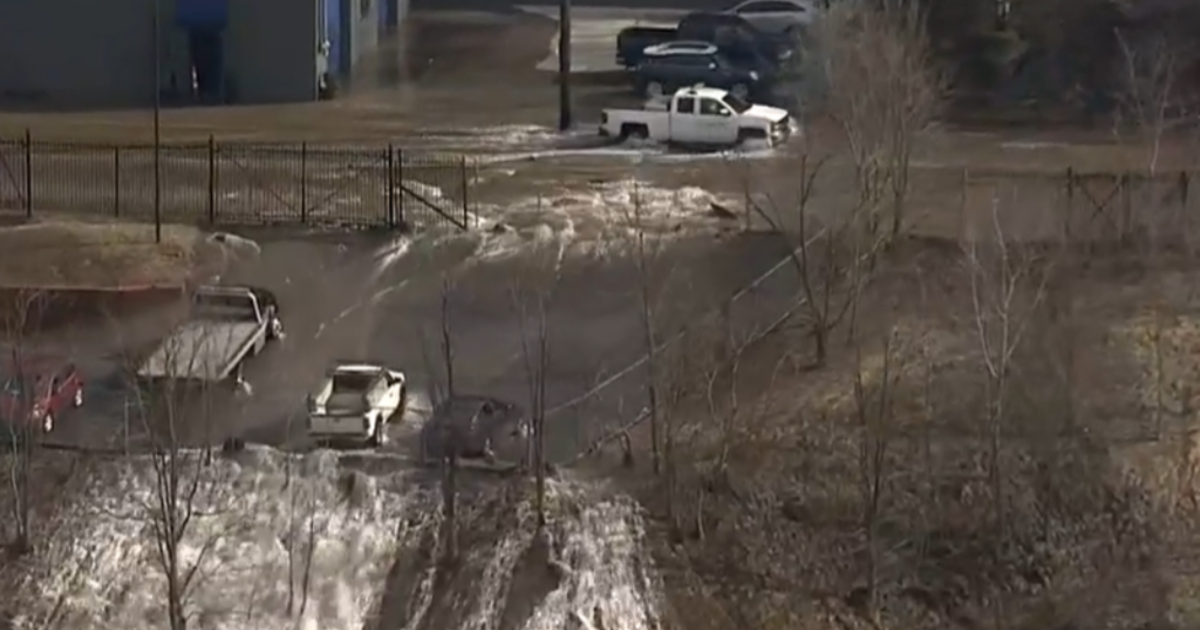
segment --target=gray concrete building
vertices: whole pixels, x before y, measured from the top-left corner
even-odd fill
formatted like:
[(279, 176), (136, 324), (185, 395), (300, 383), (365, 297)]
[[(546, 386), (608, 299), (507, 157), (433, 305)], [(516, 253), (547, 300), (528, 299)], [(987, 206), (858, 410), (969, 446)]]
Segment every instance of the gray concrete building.
[[(381, 29), (404, 19), (405, 0), (105, 0), (38, 0), (0, 3), (0, 104), (17, 102), (33, 108), (143, 106), (152, 103), (157, 85), (166, 101), (258, 104), (317, 100), (323, 74), (346, 75), (376, 47)], [(157, 50), (155, 20), (158, 14)], [(157, 53), (159, 73), (155, 75)]]

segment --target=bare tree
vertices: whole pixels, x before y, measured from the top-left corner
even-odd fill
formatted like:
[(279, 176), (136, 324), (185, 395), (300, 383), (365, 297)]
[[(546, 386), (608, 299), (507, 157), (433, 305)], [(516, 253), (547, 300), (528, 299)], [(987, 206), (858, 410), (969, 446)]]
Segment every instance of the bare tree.
[[(1050, 274), (1043, 266), (1047, 262), (1025, 254), (1007, 239), (1001, 224), (999, 202), (997, 198), (993, 202), (989, 225), (982, 234), (969, 230), (964, 249), (971, 289), (973, 321), (984, 378), (985, 430), (989, 480), (992, 496), (993, 543), (998, 551), (1007, 538), (1004, 487), (1005, 473), (1002, 456), (1003, 431), (1008, 417), (1007, 403), (1015, 356), (1029, 328), (1029, 323), (1046, 296), (1046, 284)], [(1006, 624), (1003, 597), (996, 597), (994, 614), (998, 628)]]
[(809, 207), (816, 179), (826, 162), (822, 160), (811, 161), (805, 153), (800, 160), (799, 186), (794, 207), (794, 219), (788, 220), (772, 200), (770, 209), (756, 203), (751, 208), (788, 244), (790, 260), (796, 271), (800, 288), (799, 296), (814, 348), (814, 367), (821, 367), (827, 362), (829, 334), (849, 315), (853, 323), (857, 300), (886, 241), (869, 207), (859, 204), (845, 212), (825, 211), (820, 216)]
[(861, 343), (856, 349), (856, 368), (854, 378), (855, 415), (858, 422), (860, 493), (862, 508), (862, 523), (866, 553), (866, 578), (867, 612), (873, 622), (878, 623), (881, 552), (879, 528), (885, 491), (885, 483), (889, 473), (887, 458), (891, 438), (893, 410), (893, 391), (899, 376), (893, 373), (893, 334), (884, 338), (880, 374), (869, 383), (863, 361)]
[(646, 364), (647, 374), (645, 382), (648, 401), (648, 410), (651, 426), (652, 469), (655, 475), (660, 474), (662, 465), (661, 439), (660, 374), (661, 368), (659, 356), (661, 350), (658, 335), (657, 307), (665, 282), (665, 271), (662, 267), (661, 252), (661, 241), (647, 238), (644, 211), (639, 191), (635, 189), (632, 210), (627, 219), (634, 241), (634, 257), (639, 281), (640, 319), (647, 356)]
[[(202, 578), (201, 571), (216, 540), (215, 536), (203, 541), (195, 558), (188, 558), (181, 552), (196, 520), (208, 516), (205, 505), (211, 504), (216, 488), (220, 485), (211, 466), (213, 434), (214, 396), (225, 383), (207, 382), (189, 382), (184, 375), (203, 372), (206, 355), (203, 345), (209, 336), (229, 333), (215, 329), (202, 331), (193, 338), (170, 337), (160, 345), (156, 354), (165, 366), (186, 366), (181, 374), (149, 381), (138, 378), (133, 384), (137, 397), (130, 409), (138, 415), (149, 441), (149, 459), (153, 476), (153, 495), (141, 509), (155, 540), (155, 557), (166, 583), (165, 601), (170, 630), (186, 630), (189, 620), (188, 604), (195, 586)], [(136, 374), (138, 365), (134, 360), (131, 372)]]
[(525, 301), (514, 292), (514, 298), (518, 304), (521, 332), (522, 354), (530, 403), (530, 417), (527, 435), (526, 464), (534, 470), (536, 485), (536, 504), (538, 528), (543, 529), (546, 523), (545, 504), (546, 477), (548, 465), (545, 452), (546, 384), (549, 356), (549, 344), (546, 313), (546, 296), (538, 291), (535, 301), (536, 306), (534, 331), (528, 330), (528, 311)]
[(911, 161), (917, 139), (928, 127), (936, 112), (943, 90), (943, 82), (935, 70), (920, 3), (901, 0), (883, 0), (879, 3), (842, 2), (834, 4), (823, 18), (816, 32), (822, 73), (828, 86), (827, 109), (845, 136), (857, 179), (858, 202), (873, 218), (881, 219), (885, 213), (890, 223), (888, 239), (899, 237), (905, 219)]
[(0, 383), (6, 392), (16, 392), (13, 408), (7, 411), (8, 417), (0, 421), (8, 423), (6, 441), (11, 454), (8, 465), (9, 489), (11, 501), (10, 512), (15, 529), (10, 546), (11, 552), (21, 556), (33, 549), (31, 522), (32, 516), (31, 476), (37, 445), (43, 433), (42, 422), (36, 418), (35, 399), (37, 388), (45, 385), (37, 382), (37, 375), (29, 372), (27, 359), (29, 338), (40, 324), (47, 297), (42, 292), (34, 290), (19, 290), (10, 295), (0, 314), (0, 329), (8, 346), (4, 361), (9, 363), (11, 370), (6, 383)]
[(1124, 88), (1121, 93), (1114, 130), (1119, 140), (1122, 136), (1122, 128), (1131, 124), (1139, 135), (1138, 143), (1149, 136), (1150, 150), (1145, 165), (1152, 180), (1158, 172), (1163, 139), (1170, 126), (1177, 85), (1177, 68), (1176, 53), (1166, 35), (1157, 33), (1133, 39), (1130, 34), (1117, 29), (1115, 34), (1121, 53), (1121, 78)]

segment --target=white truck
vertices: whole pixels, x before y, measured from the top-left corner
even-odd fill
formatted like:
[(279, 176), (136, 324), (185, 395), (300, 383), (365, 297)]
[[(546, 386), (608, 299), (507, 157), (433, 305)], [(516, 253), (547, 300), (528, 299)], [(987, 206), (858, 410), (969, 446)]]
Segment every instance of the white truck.
[(168, 379), (204, 382), (218, 382), (233, 379), (238, 385), (245, 386), (242, 369), (246, 360), (262, 351), (269, 341), (282, 338), (283, 332), (274, 295), (267, 291), (249, 287), (223, 286), (202, 286), (193, 295), (190, 317), (159, 344), (137, 369), (138, 378), (149, 381)]
[(407, 396), (405, 374), (379, 365), (355, 362), (339, 362), (329, 371), (313, 393), (308, 396), (308, 433), (311, 438), (324, 441), (349, 440), (379, 446), (387, 443), (387, 423), (404, 408)]
[(791, 135), (791, 116), (786, 110), (763, 105), (752, 104), (724, 90), (700, 86), (680, 88), (672, 96), (652, 99), (641, 109), (607, 109), (603, 111), (599, 134), (606, 137), (648, 139), (665, 143), (707, 146), (733, 146), (749, 140), (765, 140), (772, 146), (783, 144)]

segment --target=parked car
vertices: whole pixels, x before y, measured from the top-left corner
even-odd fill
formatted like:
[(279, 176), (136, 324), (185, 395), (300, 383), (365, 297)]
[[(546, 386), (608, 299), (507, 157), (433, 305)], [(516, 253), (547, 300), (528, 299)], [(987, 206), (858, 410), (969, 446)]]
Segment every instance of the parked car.
[(345, 440), (362, 441), (372, 446), (381, 446), (387, 442), (387, 424), (396, 414), (404, 409), (407, 394), (405, 374), (376, 364), (356, 362), (340, 362), (331, 369), (308, 399), (308, 434), (316, 440)]
[(735, 59), (752, 58), (765, 59), (777, 64), (785, 61), (792, 56), (798, 43), (792, 34), (770, 32), (762, 29), (741, 16), (727, 13), (695, 12), (684, 17), (679, 24), (677, 31), (677, 39), (710, 41), (715, 44), (728, 56)]
[(175, 329), (150, 355), (139, 367), (137, 373), (144, 380), (176, 379), (200, 382), (216, 382), (231, 380), (243, 385), (242, 368), (247, 360), (261, 352), (268, 342), (283, 338), (283, 329), (275, 296), (268, 291), (256, 287), (234, 286), (202, 286), (193, 295), (192, 309), (189, 320)]
[(786, 142), (790, 134), (790, 115), (786, 110), (750, 103), (728, 91), (707, 87), (682, 88), (669, 98), (651, 99), (643, 109), (608, 109), (603, 111), (600, 132), (603, 136), (648, 138), (661, 142), (711, 146), (732, 146), (751, 139), (766, 139), (772, 146)]
[(84, 403), (84, 381), (74, 363), (62, 357), (40, 354), (23, 356), (17, 361), (9, 360), (0, 373), (3, 383), (0, 393), (0, 416), (6, 425), (18, 431), (39, 430), (45, 434), (54, 431), (57, 418), (68, 409), (81, 407)]
[(521, 458), (525, 457), (531, 431), (523, 409), (517, 404), (485, 396), (458, 395), (436, 404), (428, 421), (423, 425), (420, 438), (420, 461), (424, 464), (435, 463), (452, 456), (461, 458), (491, 460), (495, 458), (495, 448), (501, 447)]
[(818, 14), (816, 3), (811, 0), (746, 0), (728, 9), (724, 13), (741, 17), (763, 31), (770, 33), (793, 33), (814, 23)]
[(738, 62), (765, 60), (775, 65), (792, 56), (796, 42), (794, 37), (764, 31), (738, 15), (720, 13), (698, 12), (686, 15), (676, 28), (644, 27), (635, 26), (624, 29), (618, 33), (616, 44), (616, 60), (619, 65), (628, 69), (635, 69), (645, 60), (649, 48), (658, 52), (672, 50), (667, 44), (678, 42), (683, 45), (676, 49), (697, 48), (703, 43), (715, 44), (721, 53)]
[(634, 77), (634, 87), (636, 92), (648, 98), (654, 98), (666, 95), (680, 88), (700, 84), (727, 90), (743, 99), (765, 96), (770, 90), (765, 76), (757, 71), (735, 63), (719, 53), (701, 54), (685, 53), (651, 56), (635, 70)]

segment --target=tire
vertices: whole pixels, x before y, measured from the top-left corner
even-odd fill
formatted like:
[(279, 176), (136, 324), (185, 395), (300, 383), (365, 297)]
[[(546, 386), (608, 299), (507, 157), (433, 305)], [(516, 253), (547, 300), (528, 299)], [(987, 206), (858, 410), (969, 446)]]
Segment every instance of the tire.
[(743, 83), (736, 83), (730, 88), (729, 92), (733, 95), (744, 100), (748, 100), (750, 92), (749, 86)]
[(751, 128), (741, 128), (738, 132), (738, 143), (741, 144), (747, 141), (752, 140), (765, 139), (768, 137), (765, 131), (761, 129)]
[(666, 92), (666, 87), (662, 82), (656, 81), (647, 81), (643, 88), (643, 95), (647, 98), (654, 98), (663, 96)]
[(79, 408), (83, 406), (84, 402), (83, 388), (81, 386), (76, 392), (73, 399), (72, 403), (74, 408)]
[(621, 128), (620, 137), (623, 141), (630, 138), (642, 140), (647, 139), (649, 136), (647, 127), (645, 125), (635, 124), (624, 124)]
[(386, 445), (387, 441), (387, 424), (384, 418), (378, 418), (376, 424), (372, 433), (368, 440), (369, 447), (378, 448)]

